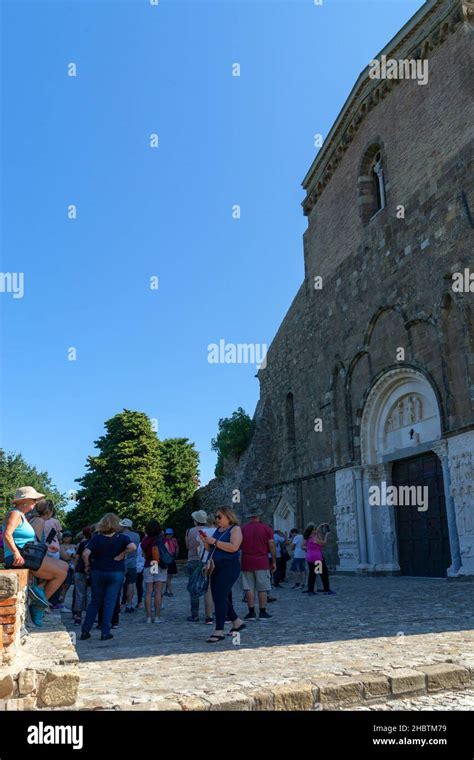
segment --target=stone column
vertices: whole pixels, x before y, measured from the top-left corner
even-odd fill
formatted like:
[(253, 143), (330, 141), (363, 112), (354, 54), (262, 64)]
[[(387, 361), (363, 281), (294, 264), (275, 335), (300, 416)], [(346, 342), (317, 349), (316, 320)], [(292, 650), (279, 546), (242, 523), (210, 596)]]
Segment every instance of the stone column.
[(355, 467), (353, 470), (355, 481), (355, 489), (357, 522), (359, 545), (359, 562), (358, 571), (363, 572), (369, 570), (367, 550), (367, 538), (365, 514), (364, 501), (362, 485), (362, 467)]
[[(452, 557), (452, 566), (447, 573), (451, 576), (474, 576), (474, 430), (449, 438), (445, 443), (447, 447), (447, 459), (446, 468), (449, 477), (445, 481), (445, 491), (449, 483), (449, 503), (447, 496), (446, 501), (452, 515), (453, 531), (450, 524), (450, 538)], [(442, 458), (443, 468), (443, 475), (445, 471), (445, 464)]]
[(452, 496), (451, 479), (449, 469), (448, 444), (444, 440), (433, 446), (433, 450), (440, 460), (442, 465), (444, 490), (447, 518), (449, 534), (450, 549), (452, 564), (447, 570), (447, 576), (456, 576), (461, 566), (461, 559), (459, 539), (454, 501)]

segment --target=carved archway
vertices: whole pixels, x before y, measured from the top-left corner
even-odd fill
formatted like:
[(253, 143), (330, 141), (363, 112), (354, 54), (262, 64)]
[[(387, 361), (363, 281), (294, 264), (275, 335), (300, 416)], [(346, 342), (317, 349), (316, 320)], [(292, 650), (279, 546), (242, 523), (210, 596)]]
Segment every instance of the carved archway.
[(363, 409), (360, 432), (361, 440), (361, 455), (362, 465), (376, 465), (381, 463), (386, 455), (396, 451), (401, 451), (423, 443), (438, 440), (441, 435), (441, 422), (438, 401), (433, 387), (424, 374), (410, 367), (401, 367), (386, 372), (375, 382), (368, 395)]

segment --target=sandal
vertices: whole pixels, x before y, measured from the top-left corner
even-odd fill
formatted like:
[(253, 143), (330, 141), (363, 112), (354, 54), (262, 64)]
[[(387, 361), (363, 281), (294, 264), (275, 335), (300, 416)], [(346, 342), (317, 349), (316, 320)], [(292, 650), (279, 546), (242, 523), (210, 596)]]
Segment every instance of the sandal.
[(219, 636), (214, 634), (206, 640), (206, 643), (217, 643), (220, 641), (225, 640), (225, 636)]
[(227, 635), (231, 637), (234, 633), (239, 632), (246, 628), (247, 627), (245, 623), (242, 623), (241, 625), (236, 628), (231, 628)]

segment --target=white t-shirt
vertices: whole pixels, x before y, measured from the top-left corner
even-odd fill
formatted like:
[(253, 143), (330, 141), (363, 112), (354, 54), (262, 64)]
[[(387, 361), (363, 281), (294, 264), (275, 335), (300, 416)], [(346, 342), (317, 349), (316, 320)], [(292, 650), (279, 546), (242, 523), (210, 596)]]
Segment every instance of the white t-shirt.
[(306, 551), (302, 547), (303, 541), (304, 543), (304, 538), (302, 534), (297, 534), (293, 539), (292, 543), (295, 548), (293, 556), (296, 559), (305, 559), (306, 555)]

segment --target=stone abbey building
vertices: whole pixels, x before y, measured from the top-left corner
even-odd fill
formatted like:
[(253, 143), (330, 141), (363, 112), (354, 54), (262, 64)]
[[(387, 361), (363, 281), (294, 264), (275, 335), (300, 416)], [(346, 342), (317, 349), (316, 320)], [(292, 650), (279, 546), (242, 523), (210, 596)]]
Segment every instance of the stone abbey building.
[[(326, 557), (335, 571), (447, 577), (474, 575), (474, 265), (473, 249), (474, 199), (472, 164), (474, 114), (473, 110), (472, 47), (474, 39), (473, 4), (459, 0), (428, 0), (379, 54), (379, 72), (369, 66), (361, 74), (303, 182), (306, 196), (302, 205), (309, 224), (304, 236), (305, 278), (269, 349), (266, 369), (259, 369), (260, 397), (255, 414), (255, 433), (247, 450), (225, 476), (212, 481), (196, 495), (200, 504), (209, 510), (231, 501), (238, 488), (241, 502), (235, 505), (244, 520), (256, 500), (269, 522), (285, 530), (311, 522), (329, 521), (333, 533)], [(383, 496), (384, 485), (428, 487), (428, 508), (371, 502), (375, 485)], [(429, 75), (425, 83), (416, 79), (417, 65)]]

